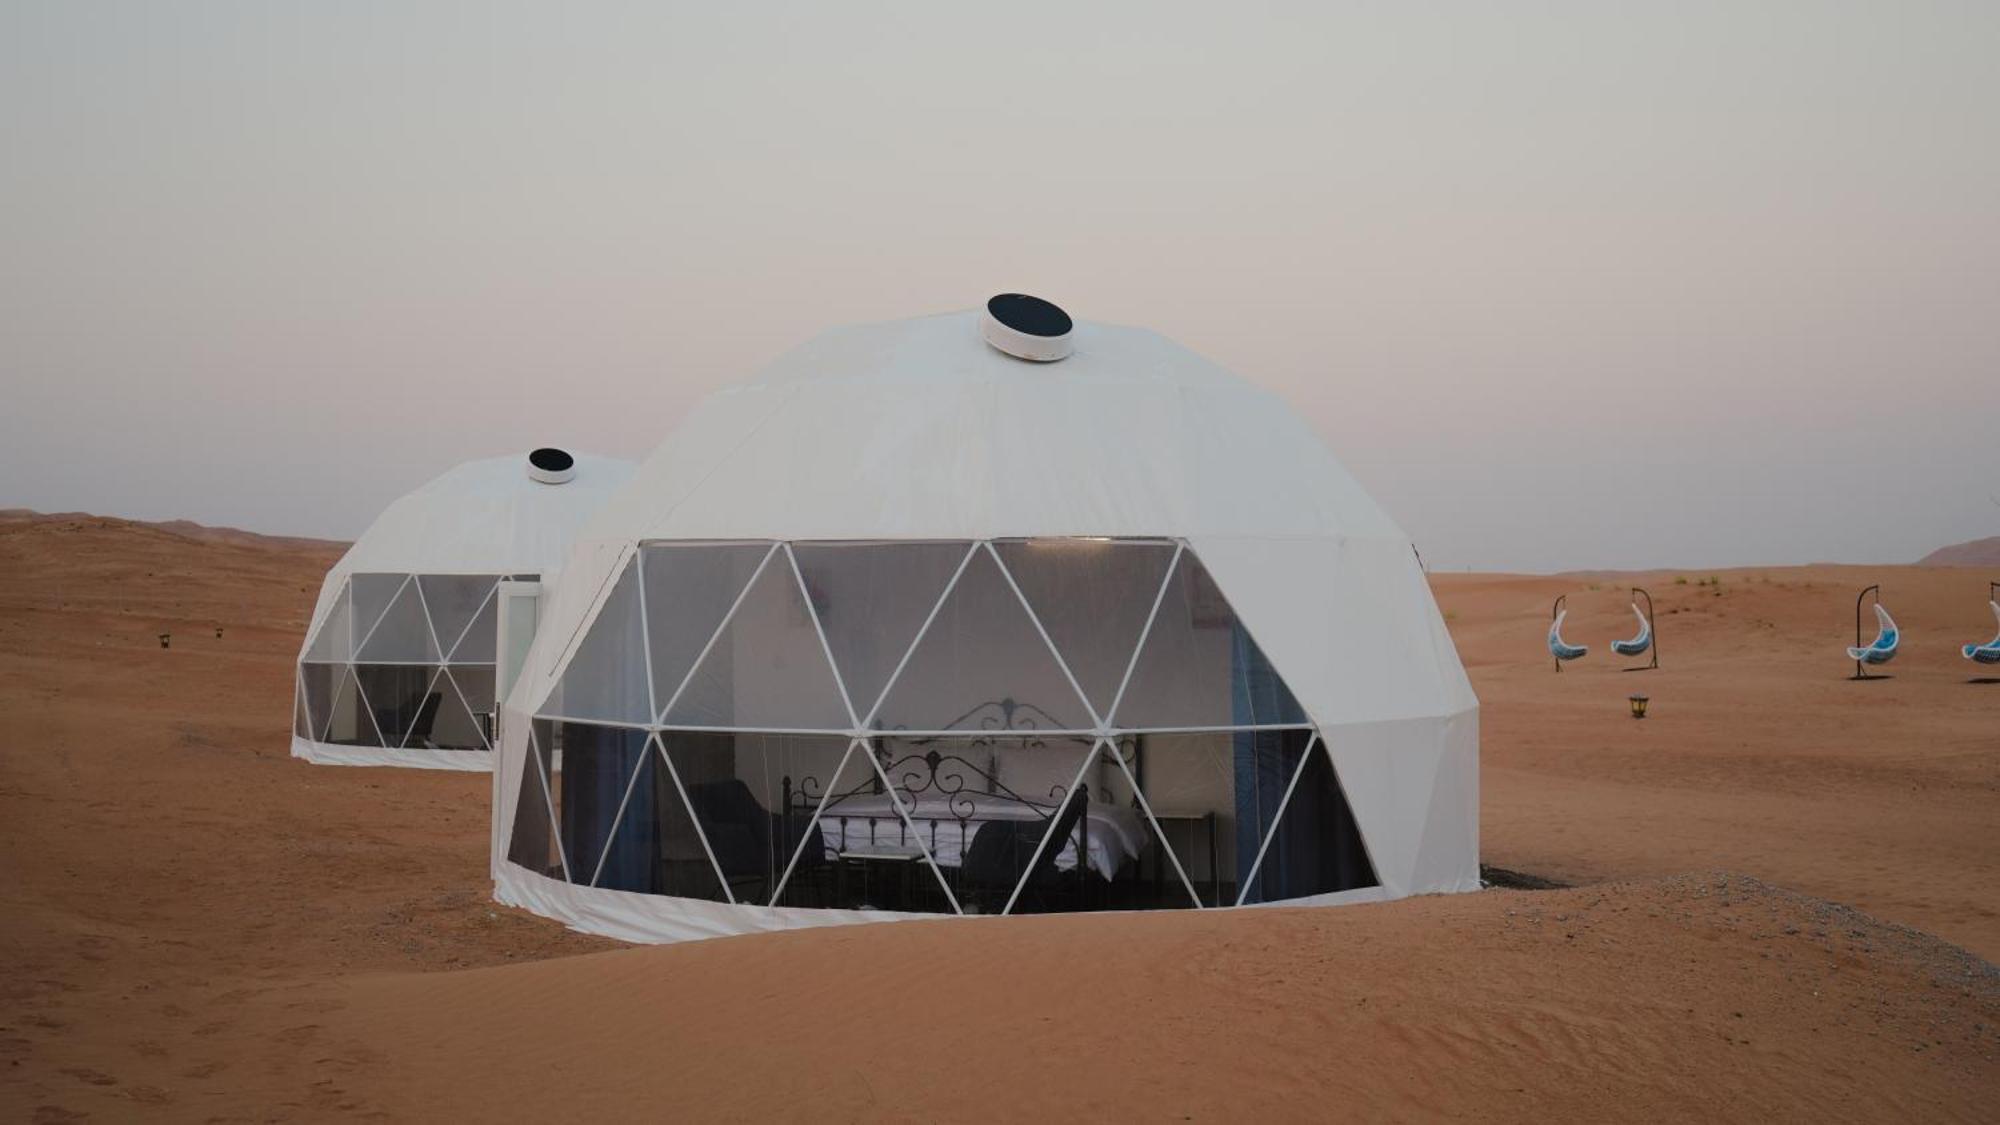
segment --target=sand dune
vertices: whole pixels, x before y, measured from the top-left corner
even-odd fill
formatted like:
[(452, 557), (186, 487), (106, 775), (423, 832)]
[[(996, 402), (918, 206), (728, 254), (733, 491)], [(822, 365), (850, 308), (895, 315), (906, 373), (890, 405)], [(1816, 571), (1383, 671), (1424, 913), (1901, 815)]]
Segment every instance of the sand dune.
[[(1621, 576), (1442, 576), (1434, 584), (1484, 702), (1483, 850), (1489, 863), (1582, 885), (1559, 891), (1503, 891), (1336, 910), (967, 920), (774, 935), (666, 948), (622, 949), (489, 904), (485, 874), (486, 779), (300, 765), (285, 756), (291, 664), (319, 576), (338, 548), (187, 535), (112, 519), (0, 518), (0, 921), (0, 1116), (11, 1120), (690, 1117), (981, 1118), (1054, 1114), (1163, 1117), (1989, 1119), (2000, 1082), (2000, 975), (1980, 957), (2000, 956), (2000, 685), (1972, 685), (1954, 646), (1991, 627), (1981, 570), (1823, 567), (1642, 576), (1660, 606), (1661, 671), (1623, 674), (1603, 643), (1631, 629)], [(1854, 588), (1878, 580), (1909, 639), (1890, 681), (1844, 680)], [(1570, 592), (1569, 634), (1598, 651), (1555, 675), (1540, 645), (1550, 598)], [(1627, 718), (1626, 694), (1651, 694), (1652, 718)]]

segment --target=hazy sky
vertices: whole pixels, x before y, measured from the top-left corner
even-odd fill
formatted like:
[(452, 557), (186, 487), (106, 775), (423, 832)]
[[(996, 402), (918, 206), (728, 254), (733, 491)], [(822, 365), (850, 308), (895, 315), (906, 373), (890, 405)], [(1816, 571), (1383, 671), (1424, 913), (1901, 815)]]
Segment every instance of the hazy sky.
[(2000, 4), (1159, 4), (545, 5), (0, 3), (0, 504), (233, 524), (262, 531), (352, 537), (385, 502), (460, 460), (549, 443), (642, 458), (700, 395), (833, 324), (970, 307), (995, 290), (1042, 293), (1081, 317), (1155, 327), (1291, 399), (1438, 566), (1519, 569), (1906, 560), (2000, 527)]

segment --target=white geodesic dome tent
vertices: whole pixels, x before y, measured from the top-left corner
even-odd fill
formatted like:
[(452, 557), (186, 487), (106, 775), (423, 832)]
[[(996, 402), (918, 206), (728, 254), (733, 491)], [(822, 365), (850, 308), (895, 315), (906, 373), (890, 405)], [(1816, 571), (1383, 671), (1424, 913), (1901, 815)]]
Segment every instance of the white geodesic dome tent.
[(580, 534), (503, 717), (494, 806), (495, 896), (585, 930), (633, 940), (667, 940), (920, 915), (1352, 902), (1477, 888), (1477, 703), (1407, 538), (1282, 401), (1151, 331), (1023, 315), (996, 300), (987, 310), (832, 330), (700, 404)]
[(633, 471), (631, 463), (546, 448), (522, 455), (465, 462), (391, 504), (327, 573), (297, 663), (292, 754), (317, 763), (486, 770), (491, 767), (488, 717), (495, 709), (496, 635), (499, 584), (552, 578), (579, 527)]

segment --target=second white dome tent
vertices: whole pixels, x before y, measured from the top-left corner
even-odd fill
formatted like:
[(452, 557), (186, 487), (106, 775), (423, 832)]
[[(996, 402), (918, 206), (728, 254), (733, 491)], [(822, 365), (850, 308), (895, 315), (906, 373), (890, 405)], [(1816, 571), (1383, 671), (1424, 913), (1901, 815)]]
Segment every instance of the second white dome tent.
[(480, 770), (490, 769), (487, 723), (497, 703), (502, 591), (552, 580), (583, 520), (633, 471), (629, 463), (544, 447), (521, 457), (488, 458), (459, 465), (390, 504), (326, 575), (297, 665), (292, 754), (315, 763)]
[(917, 914), (1221, 907), (1268, 902), (1342, 902), (1477, 887), (1476, 704), (1405, 538), (1281, 402), (1149, 331), (1075, 323), (1047, 303), (1009, 296), (983, 311), (835, 330), (705, 401), (580, 535), (506, 712), (495, 806), (494, 867), (498, 897), (601, 933), (652, 941)]

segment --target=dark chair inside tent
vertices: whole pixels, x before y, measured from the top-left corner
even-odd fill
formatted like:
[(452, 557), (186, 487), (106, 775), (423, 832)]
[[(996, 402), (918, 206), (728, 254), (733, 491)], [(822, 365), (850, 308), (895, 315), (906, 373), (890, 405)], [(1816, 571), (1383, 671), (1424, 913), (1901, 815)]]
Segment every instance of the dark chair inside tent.
[(430, 692), (423, 701), (404, 744), (408, 746), (423, 747), (429, 744), (443, 696), (441, 692)]
[(790, 819), (766, 810), (743, 779), (730, 778), (688, 786), (687, 796), (717, 862), (738, 902), (766, 903), (797, 848), (802, 834), (810, 838), (793, 874), (794, 880), (810, 879), (810, 870), (824, 863), (824, 848), (816, 823), (800, 834)]
[(382, 736), (391, 746), (424, 747), (429, 742), (442, 700), (442, 693), (426, 690), (427, 684), (406, 695), (390, 706), (373, 708), (375, 723)]
[[(1028, 875), (1016, 912), (1083, 908), (1094, 883), (1104, 882), (1086, 861), (1087, 843), (1076, 838), (1079, 824), (1084, 823), (1090, 795), (1085, 790), (1067, 802), (1053, 820), (995, 820), (981, 825), (965, 852), (960, 876), (968, 899), (986, 913), (1001, 913), (1025, 871)], [(1067, 842), (1076, 843), (1077, 862), (1073, 872), (1060, 872), (1056, 863)], [(1048, 845), (1040, 847), (1046, 835)]]

